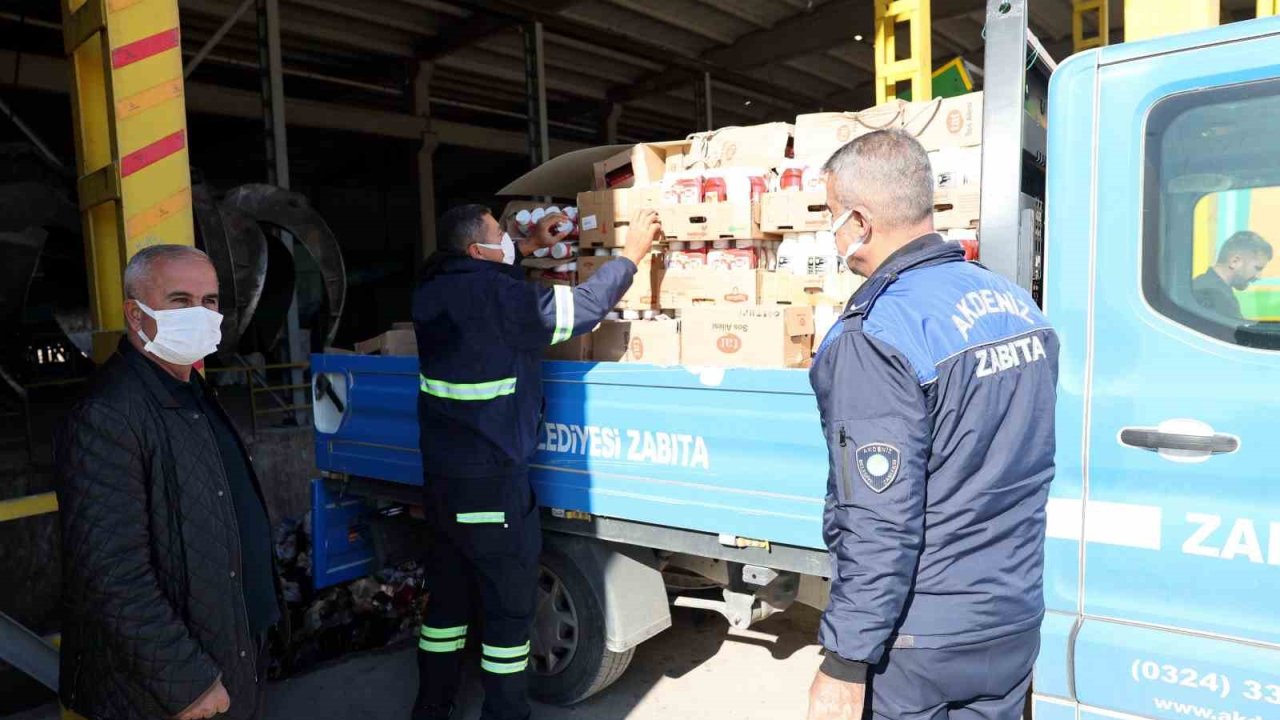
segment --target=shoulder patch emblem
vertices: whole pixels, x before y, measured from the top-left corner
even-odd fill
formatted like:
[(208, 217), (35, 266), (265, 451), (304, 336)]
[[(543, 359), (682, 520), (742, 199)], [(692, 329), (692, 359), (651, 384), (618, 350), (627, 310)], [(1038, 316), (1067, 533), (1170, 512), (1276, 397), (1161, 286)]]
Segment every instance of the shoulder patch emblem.
[(901, 465), (901, 453), (895, 446), (885, 443), (869, 443), (858, 448), (855, 455), (857, 469), (862, 480), (873, 492), (882, 493), (896, 480)]

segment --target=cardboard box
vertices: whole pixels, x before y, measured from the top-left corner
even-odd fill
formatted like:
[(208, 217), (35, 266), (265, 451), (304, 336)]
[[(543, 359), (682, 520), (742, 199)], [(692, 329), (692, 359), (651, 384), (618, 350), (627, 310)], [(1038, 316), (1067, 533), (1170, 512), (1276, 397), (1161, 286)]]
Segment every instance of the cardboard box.
[(826, 305), (843, 306), (862, 283), (863, 279), (851, 272), (841, 272), (829, 275), (797, 275), (793, 273), (761, 270), (758, 274), (758, 304), (806, 305), (814, 307)]
[(681, 352), (682, 363), (687, 366), (764, 367), (805, 367), (809, 364), (814, 332), (814, 315), (811, 307), (758, 306), (739, 308), (708, 307), (688, 309), (682, 313)]
[(759, 205), (743, 203), (700, 203), (696, 204), (662, 205), (658, 209), (663, 232), (668, 240), (687, 241), (726, 239), (754, 239), (760, 236)]
[(660, 182), (665, 172), (675, 172), (683, 169), (686, 153), (690, 143), (686, 141), (671, 141), (667, 142), (638, 144), (593, 165), (593, 190), (604, 190), (642, 187)]
[(778, 122), (744, 127), (727, 127), (690, 136), (691, 145), (687, 151), (684, 163), (686, 169), (709, 169), (725, 167), (743, 167), (767, 170), (772, 169), (787, 159), (795, 128), (791, 124)]
[(939, 190), (935, 193), (935, 209), (934, 220), (935, 228), (939, 230), (978, 227), (980, 215), (981, 195), (980, 188), (975, 186), (965, 186), (960, 188)]
[(941, 98), (928, 102), (910, 103), (904, 114), (904, 128), (918, 139), (928, 152), (949, 148), (978, 146), (982, 143), (983, 116), (983, 93), (977, 92), (949, 98)]
[(368, 355), (373, 354), (403, 356), (417, 356), (416, 335), (410, 323), (410, 329), (393, 329), (385, 332), (375, 337), (355, 344), (355, 350), (357, 354)]
[(822, 192), (777, 192), (764, 194), (761, 199), (760, 222), (761, 233), (776, 234), (830, 230), (832, 221), (831, 213), (826, 204), (826, 194)]
[(908, 102), (896, 100), (859, 112), (812, 113), (798, 116), (795, 125), (794, 159), (812, 166), (822, 166), (833, 153), (855, 138), (883, 129), (901, 129), (904, 125), (905, 112)]
[(584, 192), (577, 195), (580, 223), (580, 246), (585, 247), (621, 247), (625, 244), (626, 232), (635, 213), (644, 207), (657, 208), (660, 204), (662, 192), (660, 186)]
[(549, 346), (544, 353), (544, 359), (549, 360), (572, 361), (588, 361), (592, 359), (592, 352), (593, 344), (592, 333), (573, 337), (568, 340)]
[(935, 190), (954, 190), (966, 187), (979, 187), (981, 183), (982, 161), (982, 146), (959, 148), (948, 148), (928, 153), (933, 173)]
[(659, 306), (664, 309), (684, 309), (707, 305), (730, 305), (747, 306), (756, 304), (758, 298), (757, 271), (750, 269), (728, 270), (715, 270), (705, 266), (694, 266), (677, 271), (662, 270), (657, 279)]
[(645, 320), (641, 321), (604, 321), (593, 335), (593, 359), (598, 361), (653, 364), (658, 365), (680, 365), (680, 345), (679, 320)]
[[(631, 286), (616, 307), (625, 310), (648, 310), (656, 307), (658, 298), (655, 283), (655, 277), (652, 271), (655, 261), (660, 268), (662, 264), (661, 255), (650, 254), (638, 267)], [(579, 284), (585, 282), (607, 263), (618, 259), (611, 257), (583, 256), (577, 260)]]

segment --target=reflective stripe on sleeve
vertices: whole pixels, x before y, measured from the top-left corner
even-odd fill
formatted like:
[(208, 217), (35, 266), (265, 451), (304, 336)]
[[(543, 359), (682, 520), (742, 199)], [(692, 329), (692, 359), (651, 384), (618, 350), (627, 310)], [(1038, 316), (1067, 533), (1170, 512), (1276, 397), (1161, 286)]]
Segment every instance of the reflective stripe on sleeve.
[(555, 305), (556, 325), (551, 341), (553, 345), (571, 339), (574, 323), (574, 301), (572, 288), (562, 285), (555, 285), (553, 288)]
[(472, 512), (470, 513), (460, 513), (456, 515), (456, 522), (464, 524), (505, 524), (505, 512)]
[(517, 378), (513, 377), (482, 383), (450, 383), (420, 375), (420, 390), (425, 393), (440, 398), (463, 401), (480, 401), (494, 399), (501, 396), (514, 394), (516, 388)]

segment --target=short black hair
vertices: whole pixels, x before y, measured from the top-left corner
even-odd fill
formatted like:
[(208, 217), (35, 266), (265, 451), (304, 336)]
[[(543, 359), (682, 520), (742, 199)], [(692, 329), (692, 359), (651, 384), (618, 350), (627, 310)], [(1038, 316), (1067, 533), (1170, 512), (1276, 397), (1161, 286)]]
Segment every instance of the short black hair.
[(1237, 232), (1228, 238), (1221, 248), (1216, 263), (1223, 264), (1228, 263), (1233, 255), (1242, 254), (1248, 254), (1271, 259), (1274, 251), (1271, 245), (1265, 239), (1255, 232), (1246, 230)]
[(456, 254), (465, 254), (470, 245), (479, 242), (483, 242), (484, 218), (491, 215), (489, 208), (479, 204), (467, 204), (450, 209), (441, 216), (437, 224), (438, 248), (443, 251)]

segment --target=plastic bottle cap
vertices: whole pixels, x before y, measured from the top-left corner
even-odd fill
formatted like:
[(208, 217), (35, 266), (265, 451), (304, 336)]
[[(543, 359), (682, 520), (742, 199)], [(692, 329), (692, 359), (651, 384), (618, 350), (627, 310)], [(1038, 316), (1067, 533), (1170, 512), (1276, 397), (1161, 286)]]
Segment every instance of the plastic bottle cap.
[(546, 209), (545, 212), (546, 215), (552, 215), (563, 214), (560, 208), (556, 206), (551, 206)]
[(718, 249), (728, 249), (732, 246), (730, 240), (724, 239), (718, 239), (713, 241), (713, 248)]
[(611, 254), (609, 249), (605, 248), (594, 248), (593, 254), (598, 257), (607, 257)]

